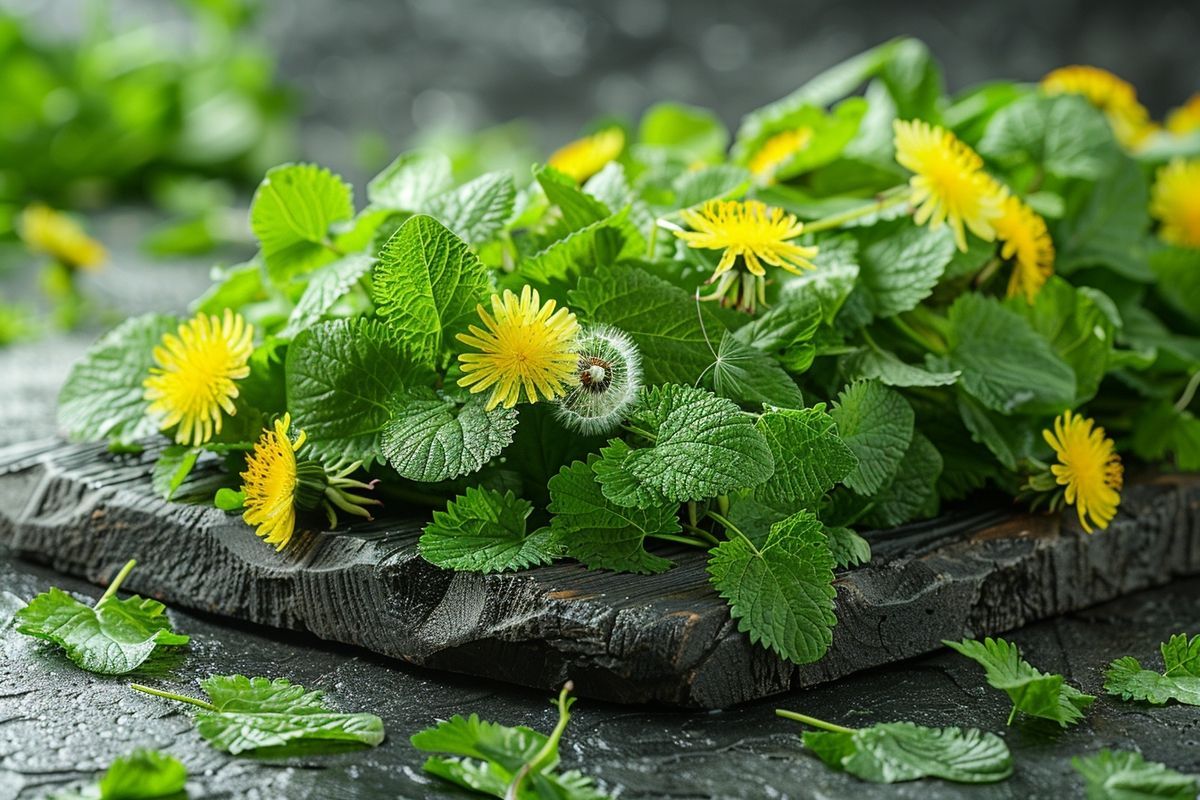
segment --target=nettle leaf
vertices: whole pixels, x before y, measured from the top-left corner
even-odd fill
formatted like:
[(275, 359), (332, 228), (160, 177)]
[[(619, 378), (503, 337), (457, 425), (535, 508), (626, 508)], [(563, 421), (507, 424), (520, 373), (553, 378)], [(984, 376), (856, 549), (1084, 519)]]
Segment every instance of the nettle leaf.
[(1084, 98), (1076, 95), (1049, 96), (1033, 92), (1001, 108), (992, 116), (977, 149), (982, 155), (1008, 168), (1019, 167), (1030, 163), (1039, 164), (1049, 173), (1063, 177), (1094, 179), (1101, 177), (1114, 167), (1120, 153), (1107, 119)]
[(821, 308), (822, 318), (827, 324), (831, 324), (857, 285), (861, 271), (858, 261), (859, 255), (859, 245), (857, 240), (849, 236), (838, 236), (822, 240), (820, 250), (814, 261), (818, 269), (806, 271), (801, 275), (789, 275), (781, 278), (781, 299), (814, 297)]
[(1114, 660), (1107, 670), (1104, 687), (1109, 693), (1127, 700), (1138, 700), (1160, 705), (1172, 700), (1189, 705), (1200, 705), (1200, 635), (1189, 640), (1186, 634), (1176, 634), (1160, 646), (1164, 662), (1164, 670), (1162, 674), (1142, 668), (1137, 659), (1128, 656)]
[(949, 310), (949, 363), (961, 371), (960, 385), (988, 408), (1005, 413), (1055, 413), (1072, 406), (1076, 396), (1076, 383), (1074, 371), (1054, 351), (1046, 340), (1034, 330), (1026, 320), (994, 299), (971, 293), (960, 295)]
[[(569, 293), (571, 307), (587, 322), (608, 324), (620, 329), (632, 338), (641, 353), (644, 379), (649, 384), (673, 383), (694, 384), (713, 362), (715, 344), (726, 329), (705, 305), (697, 313), (697, 303), (687, 292), (641, 269), (625, 266), (617, 266), (580, 279), (576, 288)], [(702, 315), (705, 327), (699, 323)]]
[(351, 186), (325, 168), (311, 164), (286, 164), (270, 169), (256, 191), (251, 205), (250, 220), (252, 231), (261, 244), (262, 257), (269, 273), (278, 279), (300, 273), (333, 256), (330, 250), (330, 228), (334, 223), (349, 220), (354, 214)]
[(1195, 777), (1177, 772), (1158, 762), (1146, 761), (1139, 753), (1126, 751), (1112, 751), (1105, 749), (1089, 757), (1072, 757), (1072, 767), (1084, 778), (1088, 800), (1195, 800), (1199, 788)]
[(829, 546), (837, 568), (844, 568), (861, 565), (871, 561), (871, 543), (848, 527), (826, 527), (825, 531), (828, 538)]
[(1146, 256), (1147, 234), (1150, 223), (1148, 210), (1149, 190), (1146, 176), (1140, 166), (1131, 158), (1121, 154), (1112, 173), (1095, 182), (1075, 181), (1066, 193), (1066, 208), (1062, 219), (1051, 223), (1053, 238), (1057, 251), (1055, 270), (1064, 275), (1089, 267), (1104, 266), (1134, 281), (1149, 282), (1153, 279)]
[(857, 286), (865, 292), (871, 310), (877, 317), (888, 317), (914, 308), (932, 292), (955, 252), (952, 233), (945, 227), (937, 231), (915, 225), (907, 217), (878, 223), (863, 229), (859, 235), (860, 245), (858, 261), (860, 272)]
[(754, 490), (755, 497), (770, 503), (793, 503), (814, 504), (837, 483), (856, 469), (857, 463), (854, 453), (839, 436), (834, 419), (824, 411), (824, 405), (820, 404), (811, 408), (798, 410), (783, 409), (767, 411), (758, 420), (755, 426), (766, 440), (774, 462), (774, 473)]
[(915, 420), (913, 409), (900, 394), (876, 382), (867, 381), (851, 384), (840, 393), (831, 413), (837, 424), (838, 435), (858, 459), (857, 467), (844, 478), (845, 485), (862, 495), (873, 495), (894, 475), (912, 440)]
[(551, 204), (557, 207), (568, 230), (575, 231), (611, 216), (612, 212), (604, 203), (587, 193), (571, 178), (553, 167), (542, 165), (533, 170), (534, 177), (541, 186)]
[(590, 464), (604, 496), (621, 507), (645, 509), (655, 506), (665, 506), (670, 502), (656, 489), (643, 483), (625, 467), (624, 461), (633, 448), (621, 439), (612, 439), (606, 447), (601, 448), (599, 459)]
[(655, 437), (653, 446), (634, 450), (624, 459), (624, 467), (642, 483), (674, 502), (703, 499), (758, 485), (772, 475), (773, 459), (766, 440), (748, 417), (729, 400), (715, 396), (705, 390), (676, 385), (663, 385), (644, 391), (631, 417), (632, 423)]
[(234, 755), (255, 750), (268, 750), (277, 756), (292, 752), (305, 752), (311, 746), (379, 745), (385, 737), (383, 722), (377, 715), (366, 713), (339, 713), (326, 706), (321, 691), (310, 691), (283, 678), (273, 680), (263, 677), (248, 678), (241, 675), (215, 675), (200, 682), (210, 702), (195, 714), (196, 730), (211, 746)]
[(900, 461), (898, 469), (890, 481), (872, 496), (872, 511), (864, 517), (864, 522), (882, 528), (894, 527), (909, 521), (922, 514), (936, 494), (936, 485), (943, 468), (943, 459), (937, 448), (922, 433), (916, 433)]
[(285, 368), (287, 404), (299, 428), (307, 432), (310, 450), (324, 459), (371, 462), (382, 459), (382, 430), (391, 418), (391, 409), (397, 399), (417, 387), (427, 392), (434, 379), (431, 372), (415, 363), (409, 352), (381, 322), (360, 317), (319, 323), (299, 334), (288, 350)]
[(491, 296), (491, 283), (488, 271), (466, 244), (438, 221), (429, 216), (420, 215), (410, 218), (385, 244), (373, 273), (373, 297), (378, 313), (419, 362), (434, 366), (445, 349), (452, 344), (453, 335), (478, 320), (476, 308)]
[(943, 641), (944, 645), (975, 661), (985, 668), (988, 685), (1006, 692), (1013, 702), (1013, 715), (1019, 711), (1028, 715), (1053, 720), (1065, 728), (1082, 720), (1084, 711), (1096, 700), (1094, 696), (1085, 694), (1065, 683), (1062, 675), (1043, 673), (1021, 658), (1018, 648), (1002, 639), (993, 639), (989, 637), (982, 642), (966, 638), (961, 642)]
[(90, 672), (109, 675), (127, 674), (139, 668), (159, 645), (170, 646), (185, 645), (189, 640), (188, 636), (174, 633), (164, 613), (166, 607), (160, 602), (135, 596), (119, 600), (114, 593), (132, 566), (130, 562), (94, 607), (85, 605), (56, 587), (37, 596), (26, 606), (16, 612), (13, 618), (17, 632), (57, 644), (77, 666)]
[(711, 370), (711, 387), (716, 394), (744, 404), (758, 406), (766, 404), (789, 408), (797, 408), (803, 405), (803, 397), (795, 382), (772, 356), (744, 342), (727, 329), (723, 334), (717, 354)]
[(549, 481), (551, 500), (548, 510), (553, 514), (550, 529), (566, 547), (568, 555), (578, 560), (590, 569), (600, 569), (647, 574), (662, 572), (672, 566), (672, 561), (648, 553), (644, 547), (646, 536), (657, 534), (677, 534), (682, 530), (677, 516), (679, 504), (662, 504), (639, 509), (622, 506), (607, 498), (602, 491), (593, 468), (601, 459), (591, 454), (586, 462), (578, 461), (563, 469)]
[(304, 291), (290, 314), (286, 325), (279, 335), (283, 338), (293, 338), (301, 331), (320, 321), (364, 276), (370, 273), (375, 263), (374, 259), (364, 254), (353, 254), (321, 267), (312, 274)]
[(172, 316), (148, 314), (127, 320), (98, 340), (71, 369), (58, 398), (57, 423), (74, 440), (109, 440), (125, 444), (153, 435), (159, 426), (145, 414), (148, 404), (144, 397), (144, 382), (154, 365), (153, 349), (160, 344), (163, 335), (176, 329), (180, 321)]
[(1001, 737), (972, 728), (931, 728), (907, 722), (877, 724), (850, 732), (804, 731), (803, 743), (829, 766), (849, 773), (862, 780), (885, 784), (931, 778), (970, 784), (992, 783), (1007, 779), (1013, 773), (1013, 761), (1009, 750)]
[(637, 255), (643, 248), (640, 235), (629, 221), (630, 209), (623, 209), (615, 215), (602, 219), (570, 233), (520, 263), (516, 275), (522, 279), (541, 284), (565, 281), (575, 276), (589, 274), (614, 265), (620, 260)]
[(1200, 248), (1171, 246), (1157, 249), (1150, 254), (1150, 266), (1155, 278), (1155, 289), (1157, 294), (1180, 313), (1190, 317), (1193, 322), (1200, 323)]
[(448, 157), (439, 152), (418, 150), (402, 154), (368, 183), (367, 190), (368, 199), (373, 206), (399, 211), (424, 211), (429, 201), (453, 186), (451, 162)]
[(961, 370), (943, 371), (932, 370), (904, 362), (890, 352), (867, 348), (846, 357), (842, 363), (842, 369), (850, 379), (875, 379), (886, 385), (896, 387), (928, 387), (954, 385), (961, 374)]
[(127, 755), (115, 759), (100, 779), (97, 786), (99, 800), (151, 800), (155, 798), (168, 798), (184, 791), (187, 779), (187, 769), (179, 760), (168, 754), (146, 749), (138, 749)]
[(421, 482), (438, 482), (477, 472), (512, 442), (517, 423), (517, 410), (498, 407), (488, 412), (481, 397), (471, 397), (462, 405), (442, 399), (422, 399), (403, 397), (392, 411), (392, 417), (382, 431), (382, 451), (388, 462), (402, 477)]
[(711, 550), (707, 570), (720, 596), (729, 602), (732, 617), (738, 620), (740, 631), (748, 633), (752, 642), (759, 643), (794, 663), (810, 663), (821, 658), (832, 643), (832, 629), (835, 624), (833, 576), (834, 562), (822, 524), (811, 512), (801, 511), (773, 525), (765, 540), (756, 545), (740, 535), (727, 540)]
[(1094, 396), (1107, 370), (1114, 342), (1114, 325), (1088, 292), (1075, 288), (1059, 277), (1053, 275), (1040, 290), (1032, 306), (1019, 298), (1009, 300), (1006, 304), (1029, 322), (1032, 328), (1046, 340), (1061, 359), (1073, 369), (1076, 377), (1076, 404), (1084, 403)]
[(186, 479), (194, 466), (201, 450), (184, 445), (170, 445), (163, 449), (153, 467), (151, 478), (154, 491), (166, 500), (171, 500), (174, 494)]
[(561, 555), (562, 548), (548, 527), (527, 534), (527, 520), (533, 508), (529, 502), (518, 498), (510, 491), (503, 494), (494, 490), (468, 487), (465, 493), (449, 502), (445, 511), (435, 511), (418, 543), (421, 555), (436, 566), (456, 570), (489, 573), (521, 569), (551, 562)]
[(640, 122), (636, 148), (639, 159), (657, 164), (673, 159), (685, 163), (721, 160), (729, 141), (729, 133), (720, 119), (710, 110), (672, 102), (661, 102), (647, 109)]
[(513, 215), (515, 206), (516, 190), (512, 175), (506, 172), (492, 172), (481, 176), (458, 187), (432, 198), (425, 205), (424, 211), (436, 218), (463, 240), (475, 247), (493, 240)]

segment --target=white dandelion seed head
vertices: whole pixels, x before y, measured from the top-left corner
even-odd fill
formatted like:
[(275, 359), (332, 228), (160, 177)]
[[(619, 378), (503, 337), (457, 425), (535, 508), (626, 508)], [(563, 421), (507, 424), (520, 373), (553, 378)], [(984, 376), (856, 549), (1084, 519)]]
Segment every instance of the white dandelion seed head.
[(556, 418), (566, 428), (587, 435), (607, 434), (619, 425), (634, 402), (641, 385), (640, 355), (634, 343), (624, 332), (609, 326), (594, 326), (584, 330), (577, 341), (578, 369), (575, 385), (555, 405)]

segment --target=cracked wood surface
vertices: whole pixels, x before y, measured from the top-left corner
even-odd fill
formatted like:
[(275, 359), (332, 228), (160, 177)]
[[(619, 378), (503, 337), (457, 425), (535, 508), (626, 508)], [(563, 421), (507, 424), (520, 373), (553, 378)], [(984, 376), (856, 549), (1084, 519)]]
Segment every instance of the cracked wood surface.
[(702, 553), (669, 551), (678, 566), (654, 577), (588, 571), (573, 562), (503, 575), (455, 573), (430, 566), (416, 552), (422, 517), (384, 519), (337, 535), (303, 533), (282, 554), (264, 546), (238, 518), (208, 507), (164, 502), (152, 493), (148, 477), (153, 454), (113, 456), (97, 445), (70, 445), (52, 440), (10, 447), (0, 453), (0, 537), (17, 555), (102, 584), (130, 557), (140, 561), (126, 588), (171, 604), (276, 627), (303, 631), (420, 665), (552, 690), (570, 677), (581, 695), (611, 701), (719, 708), (822, 682), (938, 649), (942, 639), (998, 633), (1200, 571), (1200, 480), (1194, 476), (1164, 477), (1133, 484), (1124, 494), (1122, 513), (1107, 532), (1085, 536), (1070, 513), (1052, 517), (991, 510), (877, 533), (871, 564), (838, 575), (837, 625), (831, 651), (816, 664), (793, 666), (747, 640), (707, 581)]

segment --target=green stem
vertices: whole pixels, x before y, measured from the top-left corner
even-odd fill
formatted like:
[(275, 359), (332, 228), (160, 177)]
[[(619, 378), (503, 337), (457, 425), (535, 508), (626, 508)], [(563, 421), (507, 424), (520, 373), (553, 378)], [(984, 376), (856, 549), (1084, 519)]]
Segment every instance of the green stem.
[(720, 541), (709, 532), (695, 525), (685, 523), (681, 526), (686, 530), (701, 538), (711, 546), (719, 545)]
[(947, 351), (946, 346), (941, 342), (919, 332), (902, 319), (900, 315), (896, 315), (889, 318), (893, 325), (902, 333), (914, 342), (925, 349), (940, 355), (944, 355)]
[(805, 724), (813, 727), (831, 732), (840, 733), (856, 733), (855, 729), (831, 723), (802, 714), (784, 709), (776, 709), (777, 716)]
[(686, 545), (707, 549), (709, 545), (703, 542), (698, 541), (690, 537), (672, 534), (658, 533), (653, 534), (645, 534), (649, 537)]
[(727, 495), (719, 495), (716, 499), (719, 513), (726, 515), (729, 513), (730, 503), (729, 499)]
[(1175, 410), (1181, 413), (1187, 409), (1195, 396), (1198, 389), (1200, 389), (1200, 371), (1196, 371), (1192, 376), (1183, 393), (1175, 404)]
[(196, 698), (156, 689), (141, 684), (131, 683), (128, 687), (134, 690), (163, 698), (193, 705), (206, 710), (215, 712), (218, 711), (217, 707), (205, 701)]
[(698, 525), (699, 518), (698, 517), (698, 511), (696, 503), (694, 500), (689, 500), (686, 505), (688, 518), (688, 522), (693, 528)]
[(1014, 704), (1006, 721), (1006, 726), (1011, 726), (1013, 723), (1017, 713), (1017, 707), (1015, 703)]
[(540, 773), (557, 758), (559, 744), (570, 718), (568, 696), (573, 687), (572, 681), (567, 681), (562, 687), (556, 704), (559, 711), (559, 719), (555, 727), (537, 754), (518, 771), (505, 793), (505, 800), (516, 800), (520, 795), (520, 787), (528, 775)]
[(723, 526), (727, 532), (732, 532), (739, 537), (746, 541), (756, 554), (761, 555), (760, 551), (751, 539), (739, 529), (729, 520), (721, 514), (710, 510), (706, 513), (709, 517)]
[(804, 225), (804, 231), (809, 234), (839, 227), (846, 223), (873, 213), (877, 213), (891, 207), (910, 200), (911, 196), (911, 190), (908, 184), (901, 184), (879, 194), (876, 200), (870, 204), (825, 217)]
[(621, 426), (628, 431), (644, 438), (653, 443), (657, 439), (656, 435), (640, 428), (626, 423)]
[(327, 237), (320, 243), (323, 247), (339, 257), (339, 258), (343, 257), (347, 254), (330, 239)]
[(130, 559), (124, 566), (111, 582), (96, 604), (98, 606), (114, 596), (123, 582), (131, 571), (136, 565), (136, 560)]

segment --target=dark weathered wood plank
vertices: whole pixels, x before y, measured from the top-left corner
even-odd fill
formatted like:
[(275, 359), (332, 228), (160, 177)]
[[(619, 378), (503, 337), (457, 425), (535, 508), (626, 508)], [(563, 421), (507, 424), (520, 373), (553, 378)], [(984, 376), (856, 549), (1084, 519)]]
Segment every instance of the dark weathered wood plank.
[(0, 539), (21, 556), (103, 583), (131, 556), (140, 561), (126, 588), (167, 602), (357, 645), (416, 664), (548, 689), (571, 677), (582, 694), (620, 702), (657, 702), (714, 709), (935, 650), (943, 638), (996, 633), (1200, 571), (1200, 477), (1161, 477), (1128, 488), (1121, 515), (1107, 532), (1087, 537), (1072, 517), (985, 512), (878, 534), (873, 563), (838, 576), (838, 624), (831, 653), (819, 663), (795, 667), (748, 643), (708, 584), (701, 553), (671, 552), (679, 566), (663, 575), (645, 577), (586, 571), (570, 562), (515, 574), (484, 576), (443, 571), (420, 559), (415, 547), (422, 520), (395, 518), (355, 528), (343, 535), (304, 534), (283, 554), (263, 545), (238, 518), (207, 507), (166, 503), (152, 495), (146, 456), (110, 456), (103, 447), (46, 441), (0, 450)]

